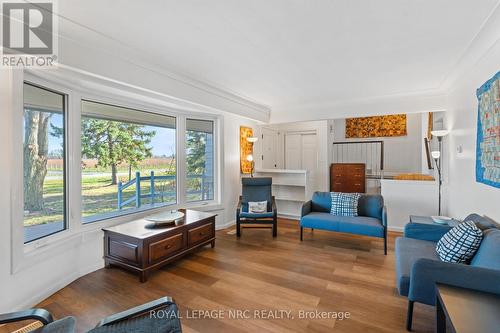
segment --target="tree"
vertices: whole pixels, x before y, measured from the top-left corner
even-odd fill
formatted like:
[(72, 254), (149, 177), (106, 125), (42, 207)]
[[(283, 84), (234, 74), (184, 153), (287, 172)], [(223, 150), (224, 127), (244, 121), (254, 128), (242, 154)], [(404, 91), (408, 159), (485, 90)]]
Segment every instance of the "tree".
[(51, 115), (50, 113), (25, 109), (24, 118), (25, 123), (23, 153), (23, 164), (24, 184), (23, 188), (24, 192), (24, 209), (30, 211), (40, 211), (44, 209), (43, 190), (44, 181), (47, 171), (48, 139), (48, 126)]
[(206, 133), (201, 132), (197, 131), (188, 131), (187, 134), (187, 160), (187, 168), (188, 174), (203, 174), (205, 170), (205, 166), (206, 162), (205, 160), (206, 140)]
[(82, 156), (89, 158), (94, 158), (98, 160), (97, 166), (104, 167), (111, 167), (111, 185), (117, 184), (117, 168), (119, 164), (126, 163), (135, 168), (138, 166), (138, 162), (152, 156), (152, 147), (148, 147), (152, 138), (156, 134), (155, 131), (148, 131), (141, 125), (115, 121), (90, 118), (82, 118), (82, 134), (81, 138), (82, 150)]

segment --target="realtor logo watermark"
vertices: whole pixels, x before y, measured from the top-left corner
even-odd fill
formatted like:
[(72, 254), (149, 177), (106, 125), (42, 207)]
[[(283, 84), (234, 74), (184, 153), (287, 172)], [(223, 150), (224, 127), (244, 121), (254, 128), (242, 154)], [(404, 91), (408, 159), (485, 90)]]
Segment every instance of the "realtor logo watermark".
[(57, 15), (54, 14), (56, 3), (55, 1), (43, 1), (30, 3), (22, 1), (14, 1), (2, 1), (1, 5), (2, 11), (2, 41), (1, 66), (6, 67), (52, 67), (56, 65), (58, 46), (56, 33), (57, 25)]

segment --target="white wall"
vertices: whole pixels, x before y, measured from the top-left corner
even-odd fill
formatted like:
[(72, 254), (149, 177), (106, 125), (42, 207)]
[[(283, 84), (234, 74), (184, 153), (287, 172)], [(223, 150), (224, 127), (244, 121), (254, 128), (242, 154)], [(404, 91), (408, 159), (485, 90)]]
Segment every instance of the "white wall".
[[(384, 172), (421, 172), (421, 157), (423, 140), (422, 133), (422, 113), (407, 114), (407, 136), (397, 137), (372, 138), (362, 139), (355, 138), (353, 139), (345, 138), (345, 119), (337, 119), (333, 120), (333, 140), (337, 142), (350, 141), (359, 141), (384, 140)], [(333, 156), (330, 156), (330, 162), (333, 162)], [(329, 146), (333, 143), (329, 141)]]
[[(448, 165), (449, 181), (446, 187), (445, 205), (450, 216), (462, 218), (473, 212), (487, 215), (500, 222), (500, 189), (476, 182), (475, 175), (476, 158), (477, 106), (476, 89), (489, 79), (500, 70), (500, 39), (496, 39), (495, 43), (488, 48), (464, 73), (452, 86), (448, 98), (449, 110), (446, 117), (446, 127), (451, 130), (450, 135), (444, 139), (449, 148)], [(496, 13), (496, 26), (500, 28), (500, 13)], [(457, 149), (460, 144), (463, 148), (463, 152), (458, 154)], [(494, 38), (498, 38), (498, 30), (496, 30)], [(475, 43), (472, 48), (480, 46)]]

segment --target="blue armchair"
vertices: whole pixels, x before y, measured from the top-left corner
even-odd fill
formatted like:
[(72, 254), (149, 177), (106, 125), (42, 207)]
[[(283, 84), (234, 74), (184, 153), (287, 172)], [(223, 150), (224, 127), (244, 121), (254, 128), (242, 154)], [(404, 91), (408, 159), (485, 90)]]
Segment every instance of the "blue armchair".
[(500, 259), (500, 231), (497, 224), (490, 220), (475, 214), (471, 214), (465, 220), (473, 220), (479, 228), (483, 230), (483, 239), (479, 249), (469, 265), (443, 262), (439, 258), (435, 250), (437, 241), (452, 227), (440, 225), (410, 223), (405, 226), (404, 237), (396, 238), (396, 264), (397, 286), (400, 295), (408, 297), (407, 330), (411, 331), (414, 301), (429, 305), (435, 305), (435, 289), (436, 283), (440, 283), (497, 294), (500, 294)]
[[(242, 178), (242, 194), (239, 200), (236, 213), (237, 237), (241, 237), (241, 224), (272, 224), (272, 236), (277, 237), (277, 210), (274, 196), (272, 196), (272, 178), (268, 177), (256, 177), (254, 178)], [(267, 201), (267, 211), (263, 213), (253, 213), (249, 212), (248, 205), (249, 202), (257, 202), (260, 201)]]
[(331, 192), (315, 192), (311, 200), (303, 204), (302, 208), (300, 224), (300, 240), (303, 241), (303, 228), (317, 229), (348, 233), (375, 237), (384, 238), (384, 254), (387, 254), (387, 214), (382, 195), (371, 195), (363, 194), (358, 201), (358, 216), (338, 216), (330, 214), (331, 208)]

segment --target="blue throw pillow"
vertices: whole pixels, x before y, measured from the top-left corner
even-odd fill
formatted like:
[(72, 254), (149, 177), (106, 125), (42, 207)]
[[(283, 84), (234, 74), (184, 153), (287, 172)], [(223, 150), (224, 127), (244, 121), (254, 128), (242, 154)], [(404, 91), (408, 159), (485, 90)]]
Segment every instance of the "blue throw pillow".
[(500, 230), (495, 228), (491, 228), (483, 231), (483, 239), (479, 248), (479, 249), (474, 257), (471, 262), (471, 266), (475, 266), (480, 267), (498, 270), (500, 270)]
[(360, 193), (351, 193), (331, 192), (331, 209), (330, 213), (333, 215), (342, 216), (358, 216), (358, 202), (361, 195)]
[(445, 262), (456, 263), (467, 263), (474, 255), (480, 246), (483, 235), (482, 231), (471, 221), (466, 221), (461, 223), (450, 230), (445, 234), (442, 237), (438, 242), (436, 247), (436, 251), (440, 259)]

